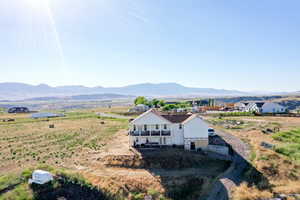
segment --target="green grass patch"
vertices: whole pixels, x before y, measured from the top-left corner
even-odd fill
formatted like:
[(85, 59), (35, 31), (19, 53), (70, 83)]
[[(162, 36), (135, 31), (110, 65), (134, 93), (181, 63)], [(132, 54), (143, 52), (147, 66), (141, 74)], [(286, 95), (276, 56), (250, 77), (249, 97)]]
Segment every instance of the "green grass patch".
[(107, 195), (103, 192), (84, 179), (80, 174), (67, 172), (61, 169), (55, 169), (50, 166), (44, 165), (40, 165), (35, 169), (41, 169), (46, 170), (57, 176), (56, 177), (55, 180), (43, 185), (39, 185), (33, 184), (29, 186), (28, 181), (34, 169), (32, 168), (24, 170), (21, 174), (17, 175), (9, 175), (0, 177), (0, 185), (3, 191), (0, 195), (0, 200), (36, 200), (41, 199), (48, 200), (57, 199), (64, 196), (74, 200), (85, 199), (97, 200), (95, 199), (111, 200), (110, 195)]
[(286, 131), (277, 133), (272, 136), (275, 140), (282, 142), (282, 144), (275, 147), (275, 151), (278, 153), (285, 155), (294, 160), (300, 161), (300, 129), (293, 129), (295, 130)]
[(231, 117), (246, 116), (254, 116), (254, 113), (250, 112), (227, 112), (225, 113), (220, 113), (219, 116), (222, 117)]

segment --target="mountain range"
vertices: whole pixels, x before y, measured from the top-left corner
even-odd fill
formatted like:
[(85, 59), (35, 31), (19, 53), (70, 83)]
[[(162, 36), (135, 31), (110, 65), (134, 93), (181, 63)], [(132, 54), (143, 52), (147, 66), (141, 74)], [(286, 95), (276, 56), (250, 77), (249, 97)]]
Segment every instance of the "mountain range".
[[(175, 83), (160, 83), (156, 84), (150, 83), (145, 83), (125, 86), (123, 87), (90, 87), (71, 85), (73, 86), (64, 86), (52, 87), (48, 85), (44, 84), (36, 85), (32, 85), (21, 83), (0, 83), (0, 100), (21, 100), (34, 98), (41, 97), (65, 97), (77, 95), (96, 95), (101, 96), (106, 95), (107, 98), (114, 95), (114, 98), (124, 98), (127, 96), (135, 96), (162, 97), (168, 97), (207, 96), (205, 97), (212, 96), (244, 96), (251, 95), (250, 93), (234, 90), (217, 89), (209, 88), (202, 88), (188, 87)], [(90, 97), (82, 96), (88, 98)]]

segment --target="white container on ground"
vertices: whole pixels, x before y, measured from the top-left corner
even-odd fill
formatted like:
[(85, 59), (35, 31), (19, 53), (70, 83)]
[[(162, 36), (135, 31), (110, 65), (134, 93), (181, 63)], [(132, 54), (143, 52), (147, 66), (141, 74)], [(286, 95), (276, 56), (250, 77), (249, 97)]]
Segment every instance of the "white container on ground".
[(49, 182), (53, 180), (53, 175), (49, 172), (42, 170), (35, 170), (32, 174), (32, 179), (29, 179), (29, 184), (33, 183), (40, 184), (44, 184)]

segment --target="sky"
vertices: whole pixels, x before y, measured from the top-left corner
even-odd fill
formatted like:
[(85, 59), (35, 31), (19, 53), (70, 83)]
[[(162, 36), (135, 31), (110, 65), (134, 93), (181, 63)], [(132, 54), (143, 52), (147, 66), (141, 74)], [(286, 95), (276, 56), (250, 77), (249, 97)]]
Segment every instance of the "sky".
[(37, 84), (44, 83), (53, 86), (63, 85), (110, 86), (123, 86), (133, 84), (149, 82), (153, 83), (174, 82), (187, 86), (206, 88), (232, 89), (246, 91), (300, 91), (300, 1), (296, 0), (188, 0), (181, 1), (167, 0), (8, 0), (0, 3), (0, 82), (21, 82), (31, 84)]

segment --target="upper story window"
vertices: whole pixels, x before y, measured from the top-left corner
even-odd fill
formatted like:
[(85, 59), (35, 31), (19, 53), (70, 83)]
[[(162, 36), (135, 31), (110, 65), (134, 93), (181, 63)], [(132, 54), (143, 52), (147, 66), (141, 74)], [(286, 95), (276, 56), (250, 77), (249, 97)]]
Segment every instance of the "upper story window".
[(159, 129), (159, 125), (157, 123), (155, 127), (157, 129)]
[(147, 125), (144, 125), (144, 130), (147, 131)]
[(179, 129), (182, 129), (183, 126), (181, 125), (183, 124), (179, 124)]
[(133, 130), (136, 131), (136, 125), (133, 125)]
[(164, 124), (164, 129), (167, 129), (167, 124)]

